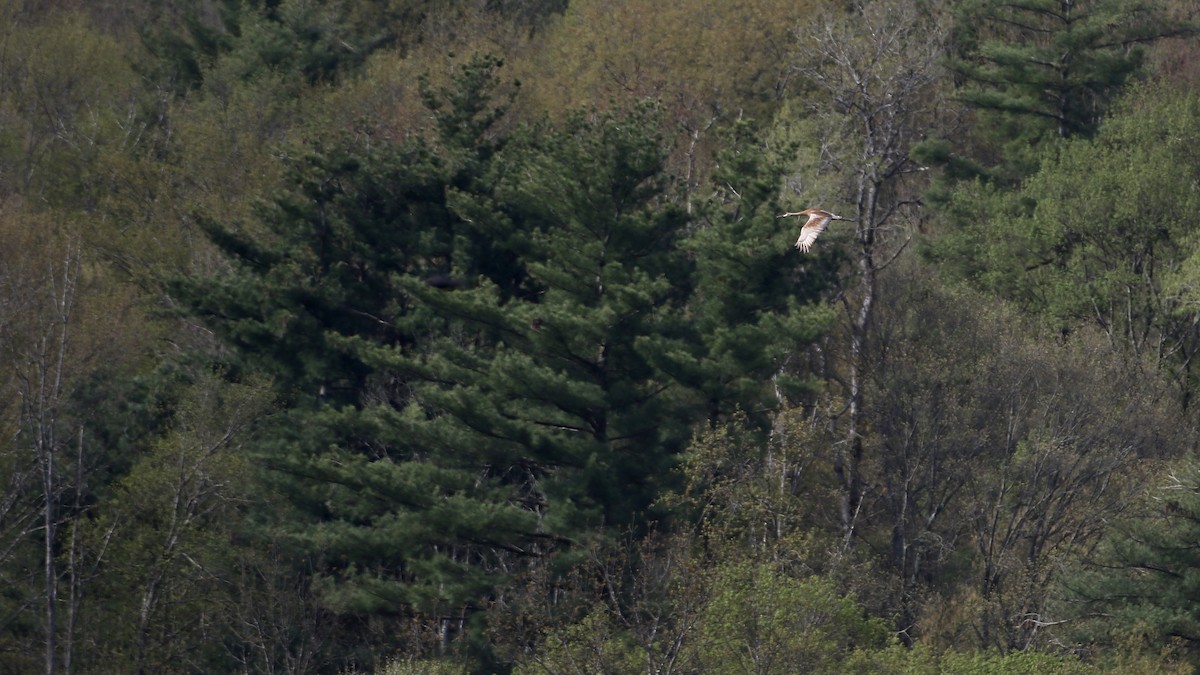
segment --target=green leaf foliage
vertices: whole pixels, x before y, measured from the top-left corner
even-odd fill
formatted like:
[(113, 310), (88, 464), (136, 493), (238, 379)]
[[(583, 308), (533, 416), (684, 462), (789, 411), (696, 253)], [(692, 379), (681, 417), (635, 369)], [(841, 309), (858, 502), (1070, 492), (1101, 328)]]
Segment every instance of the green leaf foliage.
[(853, 649), (882, 646), (886, 641), (888, 632), (882, 620), (865, 618), (861, 608), (852, 598), (840, 594), (828, 579), (817, 576), (794, 578), (768, 565), (744, 563), (722, 566), (716, 571), (710, 600), (700, 620), (695, 648), (702, 671), (770, 673), (793, 669), (811, 673), (840, 672), (841, 662)]
[[(1195, 362), (1200, 345), (1199, 98), (1190, 36), (1200, 11), (1188, 0), (680, 0), (201, 0), (0, 2), (0, 672), (908, 672), (1186, 672), (1197, 662), (1192, 549), (1195, 496)], [(793, 251), (796, 223), (776, 217), (812, 205), (857, 218), (831, 228), (807, 256)]]
[(1195, 385), (1189, 365), (1199, 345), (1175, 286), (1188, 275), (1184, 270), (1195, 234), (1194, 214), (1200, 206), (1197, 144), (1200, 140), (1200, 98), (1148, 84), (1133, 91), (1091, 141), (1075, 140), (1046, 155), (1042, 169), (1015, 192), (979, 184), (961, 187), (946, 212), (962, 228), (937, 242), (934, 257), (955, 272), (1047, 319), (1051, 325), (1066, 332), (1090, 323), (1109, 336), (1114, 345), (1160, 364), (1172, 379), (1185, 408), (1190, 402)]
[(1030, 150), (1046, 139), (1094, 135), (1117, 90), (1140, 70), (1144, 57), (1144, 46), (1165, 37), (1186, 32), (1186, 27), (1169, 15), (1161, 3), (1154, 0), (1036, 0), (1016, 4), (1000, 0), (965, 0), (955, 4), (958, 51), (949, 65), (966, 82), (959, 92), (964, 101), (981, 112), (981, 132), (1000, 146), (1004, 166), (996, 175), (1006, 178), (1021, 177), (1036, 168), (1036, 153)]
[(1077, 599), (1086, 602), (1084, 617), (1102, 613), (1115, 619), (1107, 623), (1092, 622), (1080, 633), (1091, 641), (1105, 644), (1124, 643), (1149, 651), (1174, 651), (1194, 667), (1200, 657), (1200, 615), (1197, 610), (1200, 593), (1200, 563), (1195, 544), (1200, 534), (1197, 524), (1200, 520), (1200, 471), (1194, 462), (1185, 461), (1172, 468), (1165, 466), (1142, 498), (1139, 509), (1121, 522), (1111, 538), (1100, 548), (1083, 575), (1069, 584)]
[(234, 559), (248, 560), (251, 555), (231, 556), (228, 551), (246, 545), (248, 532), (240, 527), (256, 486), (245, 451), (251, 428), (272, 404), (259, 384), (229, 385), (210, 375), (197, 383), (177, 405), (166, 434), (113, 487), (112, 494), (94, 517), (76, 523), (80, 559), (71, 561), (99, 579), (88, 587), (94, 602), (84, 605), (84, 639), (95, 647), (82, 657), (86, 666), (99, 669), (164, 670), (177, 661), (189, 661), (207, 669), (231, 668), (232, 660), (224, 645), (202, 638), (206, 630), (229, 631), (234, 620), (226, 611), (236, 596)]

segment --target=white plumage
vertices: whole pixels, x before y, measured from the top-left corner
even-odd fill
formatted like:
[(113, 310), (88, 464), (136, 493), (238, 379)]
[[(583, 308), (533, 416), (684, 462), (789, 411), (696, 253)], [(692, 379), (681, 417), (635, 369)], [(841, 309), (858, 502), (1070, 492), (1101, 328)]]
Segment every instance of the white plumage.
[(815, 209), (809, 209), (804, 211), (785, 213), (777, 217), (807, 216), (809, 220), (802, 226), (800, 235), (795, 244), (796, 248), (806, 253), (818, 237), (832, 220), (851, 220), (826, 211)]

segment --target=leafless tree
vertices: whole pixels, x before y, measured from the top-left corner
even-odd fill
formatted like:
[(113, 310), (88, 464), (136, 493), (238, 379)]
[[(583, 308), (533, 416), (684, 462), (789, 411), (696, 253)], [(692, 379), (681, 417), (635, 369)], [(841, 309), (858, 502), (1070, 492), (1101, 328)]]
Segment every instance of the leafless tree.
[[(919, 178), (923, 168), (910, 159), (910, 149), (937, 125), (939, 101), (937, 83), (943, 36), (933, 17), (920, 11), (914, 3), (891, 0), (856, 2), (849, 12), (828, 15), (815, 24), (798, 29), (797, 41), (804, 50), (796, 66), (800, 74), (813, 89), (806, 99), (822, 146), (812, 149), (799, 171), (809, 174), (817, 188), (804, 195), (808, 200), (823, 199), (819, 207), (837, 210), (847, 201), (853, 204), (856, 227), (848, 248), (854, 272), (843, 281), (838, 298), (846, 314), (845, 337), (849, 343), (844, 365), (831, 374), (842, 385), (845, 402), (844, 441), (839, 447), (835, 468), (843, 486), (840, 513), (847, 542), (852, 540), (864, 487), (858, 466), (863, 461), (864, 385), (870, 362), (870, 340), (880, 283), (879, 276), (906, 249), (924, 181)], [(826, 239), (826, 247), (837, 239)]]
[[(39, 481), (40, 533), (43, 549), (43, 582), (45, 634), (44, 668), (47, 673), (59, 672), (59, 597), (60, 573), (56, 550), (61, 522), (59, 503), (70, 483), (62, 478), (63, 464), (73, 460), (65, 455), (71, 435), (64, 436), (62, 415), (68, 394), (67, 385), (68, 352), (73, 336), (73, 316), (77, 303), (81, 264), (80, 249), (77, 241), (66, 239), (59, 257), (42, 260), (48, 266), (43, 275), (34, 279), (34, 307), (37, 311), (28, 315), (28, 335), (22, 351), (15, 355), (15, 387), (20, 409), (19, 444), (30, 451)], [(69, 639), (60, 647), (68, 654), (72, 646)], [(63, 664), (70, 664), (69, 656), (63, 656)]]

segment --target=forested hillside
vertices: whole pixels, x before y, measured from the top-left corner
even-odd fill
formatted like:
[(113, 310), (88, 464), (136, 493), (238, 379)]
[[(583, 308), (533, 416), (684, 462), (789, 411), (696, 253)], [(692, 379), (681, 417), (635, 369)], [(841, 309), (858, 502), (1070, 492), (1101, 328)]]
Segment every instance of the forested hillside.
[[(191, 0), (0, 0), (0, 672), (11, 673), (1043, 673), (1190, 673), (1200, 666), (1200, 36), (1200, 11), (1188, 0)], [(792, 247), (803, 222), (778, 215), (811, 208), (841, 213), (807, 253)]]

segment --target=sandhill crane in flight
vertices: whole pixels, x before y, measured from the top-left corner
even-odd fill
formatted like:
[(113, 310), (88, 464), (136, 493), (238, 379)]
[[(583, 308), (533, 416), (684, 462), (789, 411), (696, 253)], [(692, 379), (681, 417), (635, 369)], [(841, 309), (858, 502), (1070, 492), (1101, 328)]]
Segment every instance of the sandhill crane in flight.
[(803, 252), (807, 252), (820, 234), (825, 230), (830, 221), (835, 220), (853, 221), (853, 219), (845, 218), (829, 212), (817, 209), (809, 209), (804, 211), (784, 213), (779, 218), (795, 216), (807, 216), (808, 220), (803, 226), (799, 237), (794, 245)]

